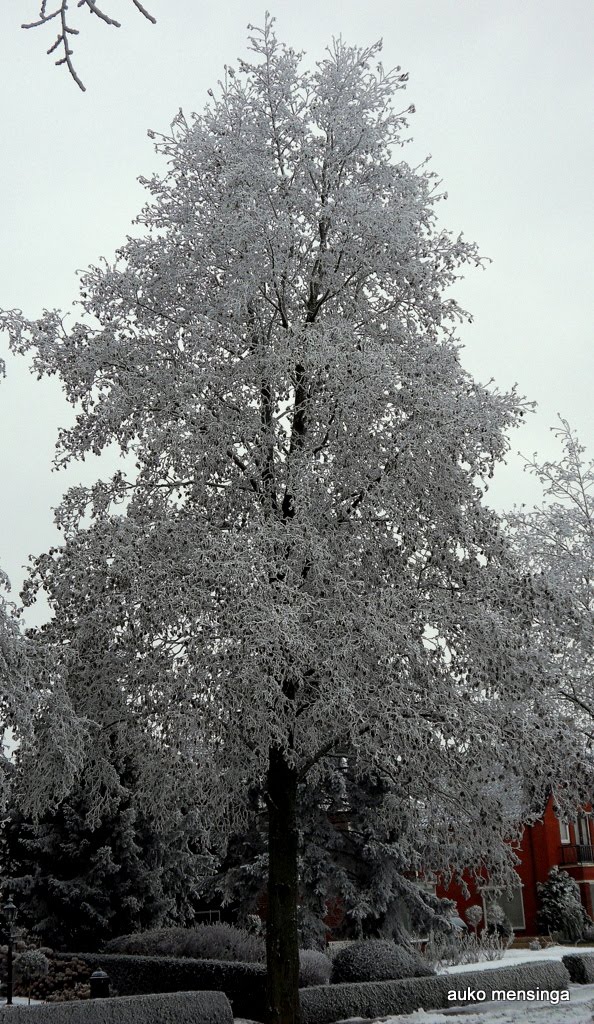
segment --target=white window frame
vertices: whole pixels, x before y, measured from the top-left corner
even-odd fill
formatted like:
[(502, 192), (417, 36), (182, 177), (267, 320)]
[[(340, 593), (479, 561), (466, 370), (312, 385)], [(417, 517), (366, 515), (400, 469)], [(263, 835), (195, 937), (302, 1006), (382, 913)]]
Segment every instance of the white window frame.
[(560, 838), (561, 844), (566, 845), (571, 843), (571, 838), (569, 828), (569, 823), (565, 821), (559, 820), (559, 824)]

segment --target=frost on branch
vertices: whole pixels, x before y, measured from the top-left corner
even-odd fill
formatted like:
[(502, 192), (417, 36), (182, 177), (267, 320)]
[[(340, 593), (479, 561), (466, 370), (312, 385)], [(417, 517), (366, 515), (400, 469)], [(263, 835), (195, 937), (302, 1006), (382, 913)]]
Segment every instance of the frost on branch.
[[(55, 21), (58, 26), (56, 39), (47, 51), (48, 55), (55, 53), (61, 54), (55, 62), (57, 66), (65, 65), (73, 79), (82, 91), (86, 89), (76, 70), (72, 60), (73, 54), (72, 44), (74, 36), (78, 35), (80, 30), (74, 26), (68, 17), (69, 0), (62, 0), (58, 6), (48, 12), (48, 0), (42, 0), (37, 19), (20, 26), (25, 29), (37, 28)], [(76, 7), (86, 9), (88, 13), (95, 16), (105, 24), (114, 27), (120, 27), (120, 23), (100, 7), (92, 0), (77, 0)], [(150, 22), (156, 23), (156, 19), (152, 16), (139, 0), (131, 0), (135, 8)]]
[[(0, 595), (0, 734), (5, 738), (9, 729), (13, 745), (18, 745), (23, 762), (33, 768), (19, 798), (33, 814), (41, 813), (66, 792), (81, 766), (84, 727), (74, 714), (71, 702), (63, 688), (59, 663), (52, 651), (22, 632), (15, 606)], [(2, 776), (0, 782), (0, 802), (5, 802), (9, 787), (14, 779), (13, 765), (3, 757)], [(0, 571), (0, 585), (8, 589), (7, 577)]]
[(559, 680), (559, 714), (570, 714), (580, 726), (588, 743), (594, 740), (594, 701), (593, 697), (594, 661), (592, 655), (594, 647), (594, 460), (588, 458), (586, 451), (567, 421), (560, 418), (560, 425), (553, 430), (563, 450), (559, 459), (539, 462), (536, 455), (526, 462), (526, 468), (538, 478), (543, 490), (543, 504), (530, 510), (517, 509), (507, 517), (515, 546), (523, 565), (541, 581), (545, 581), (551, 596), (535, 629), (535, 641), (551, 652)]

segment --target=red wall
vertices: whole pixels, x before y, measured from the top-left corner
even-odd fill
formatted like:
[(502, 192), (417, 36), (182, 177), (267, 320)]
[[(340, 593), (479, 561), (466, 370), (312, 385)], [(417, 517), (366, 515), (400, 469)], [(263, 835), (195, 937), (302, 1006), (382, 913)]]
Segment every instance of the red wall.
[[(542, 819), (531, 826), (526, 827), (517, 851), (521, 862), (515, 867), (522, 883), (522, 892), (526, 927), (522, 930), (517, 929), (519, 934), (536, 935), (538, 931), (537, 924), (538, 896), (537, 884), (546, 881), (552, 866), (563, 866), (574, 879), (594, 882), (594, 865), (563, 865), (561, 854), (561, 840), (558, 820), (555, 814), (553, 800), (549, 798)], [(472, 904), (483, 904), (476, 887), (469, 877), (464, 876), (471, 892), (469, 897), (464, 896), (460, 885), (454, 881), (449, 886), (437, 885), (437, 895), (455, 900), (461, 916), (465, 919), (465, 911)], [(589, 886), (580, 886), (582, 900), (588, 912), (592, 912)], [(570, 837), (573, 845), (577, 840), (574, 828), (570, 824)]]

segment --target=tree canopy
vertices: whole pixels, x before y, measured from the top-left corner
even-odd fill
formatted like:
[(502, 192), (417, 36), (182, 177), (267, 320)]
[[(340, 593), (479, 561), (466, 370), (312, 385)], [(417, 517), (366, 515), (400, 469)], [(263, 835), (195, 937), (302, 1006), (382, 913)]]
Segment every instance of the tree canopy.
[(526, 462), (526, 468), (540, 479), (543, 490), (543, 504), (532, 509), (518, 509), (509, 516), (509, 524), (517, 550), (526, 569), (546, 578), (556, 598), (538, 622), (540, 642), (551, 651), (559, 666), (560, 686), (560, 707), (566, 715), (568, 710), (582, 725), (590, 746), (594, 738), (594, 666), (592, 656), (594, 644), (594, 460), (588, 459), (585, 447), (565, 419), (553, 430), (563, 452), (558, 460), (539, 461), (536, 455)]
[[(444, 197), (435, 174), (398, 159), (411, 108), (395, 109), (408, 75), (382, 68), (379, 44), (363, 50), (335, 39), (313, 71), (303, 70), (301, 55), (279, 43), (271, 19), (250, 35), (253, 60), (232, 68), (202, 114), (177, 114), (167, 135), (152, 134), (168, 169), (144, 182), (150, 199), (138, 219), (144, 234), (129, 238), (113, 260), (81, 275), (81, 319), (68, 327), (58, 310), (31, 321), (18, 312), (3, 314), (14, 351), (31, 352), (38, 374), (59, 374), (78, 418), (59, 438), (58, 466), (116, 442), (137, 470), (69, 491), (57, 515), (65, 543), (37, 560), (32, 586), (46, 587), (55, 616), (52, 628), (61, 659), (78, 660), (90, 631), (101, 625), (126, 709), (157, 739), (178, 776), (191, 784), (213, 835), (242, 827), (250, 784), (263, 787), (269, 825), (268, 950), (271, 1020), (289, 1022), (297, 1016), (297, 791), (300, 780), (320, 781), (327, 756), (347, 751), (355, 770), (389, 779), (399, 797), (382, 811), (398, 827), (403, 800), (412, 818), (434, 813), (434, 842), (450, 835), (455, 814), (470, 814), (469, 837), (488, 868), (494, 843), (539, 809), (543, 790), (555, 780), (589, 780), (590, 763), (569, 729), (550, 709), (557, 668), (544, 647), (532, 643), (533, 622), (549, 599), (546, 582), (518, 566), (496, 515), (481, 502), (486, 483), (508, 448), (506, 432), (524, 416), (524, 399), (478, 383), (461, 366), (456, 330), (466, 316), (450, 293), (463, 268), (481, 264), (475, 244), (438, 227), (436, 207)], [(502, 804), (502, 784), (510, 775), (520, 780), (516, 826)], [(452, 867), (468, 864), (469, 846), (462, 842), (452, 852)]]

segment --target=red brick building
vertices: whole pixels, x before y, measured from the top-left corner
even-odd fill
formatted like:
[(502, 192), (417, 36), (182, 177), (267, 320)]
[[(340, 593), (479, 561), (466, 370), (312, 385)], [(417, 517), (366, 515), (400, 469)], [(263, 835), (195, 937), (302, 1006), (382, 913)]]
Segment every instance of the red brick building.
[[(557, 866), (567, 871), (578, 883), (583, 904), (588, 914), (594, 918), (594, 823), (591, 809), (579, 815), (576, 821), (568, 824), (562, 822), (556, 817), (552, 798), (550, 797), (541, 820), (525, 829), (517, 851), (520, 861), (516, 869), (522, 884), (515, 892), (511, 900), (503, 894), (495, 899), (505, 910), (518, 936), (538, 934), (537, 917), (539, 902), (537, 884), (546, 881), (551, 868)], [(456, 900), (461, 917), (470, 904), (480, 904), (488, 895), (488, 885), (481, 894), (469, 883), (470, 897), (466, 898), (458, 884), (453, 883), (448, 886), (438, 886), (437, 895)]]

